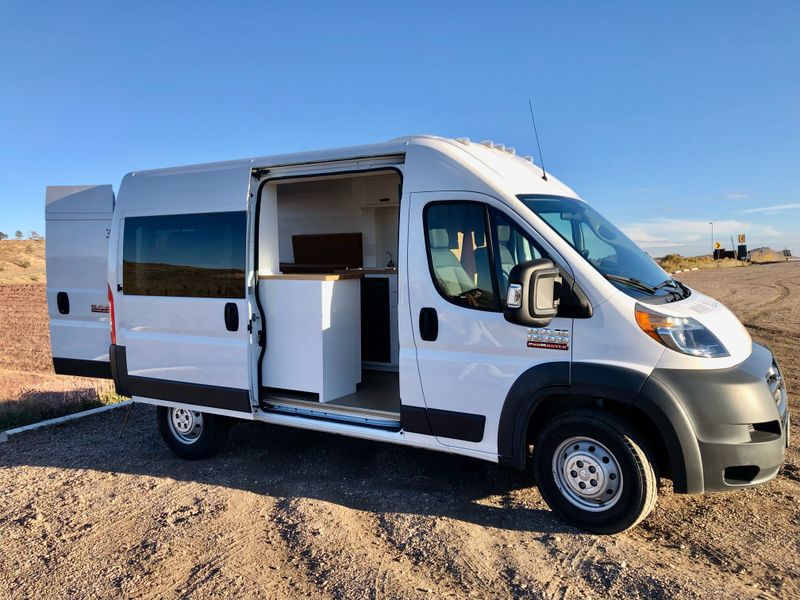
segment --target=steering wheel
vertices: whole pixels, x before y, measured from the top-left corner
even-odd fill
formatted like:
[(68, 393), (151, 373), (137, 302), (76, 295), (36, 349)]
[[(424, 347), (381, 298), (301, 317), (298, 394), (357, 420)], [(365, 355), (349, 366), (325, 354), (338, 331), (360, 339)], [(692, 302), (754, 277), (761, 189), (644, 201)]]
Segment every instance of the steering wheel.
[(491, 302), (491, 298), (487, 298), (487, 292), (479, 288), (473, 288), (458, 295), (458, 299), (466, 300), (470, 306), (481, 306), (486, 304), (480, 301), (485, 299)]

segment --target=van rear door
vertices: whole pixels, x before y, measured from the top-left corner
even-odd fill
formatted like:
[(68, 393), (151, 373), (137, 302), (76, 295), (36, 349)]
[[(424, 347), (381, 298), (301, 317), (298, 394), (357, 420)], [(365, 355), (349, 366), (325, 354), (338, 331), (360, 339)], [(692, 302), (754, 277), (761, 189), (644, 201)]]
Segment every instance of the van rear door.
[(108, 352), (110, 341), (109, 307), (107, 293), (108, 245), (114, 201), (112, 185), (90, 186), (48, 186), (46, 192), (46, 259), (47, 297), (50, 326), (51, 354), (56, 373), (94, 377), (111, 378)]

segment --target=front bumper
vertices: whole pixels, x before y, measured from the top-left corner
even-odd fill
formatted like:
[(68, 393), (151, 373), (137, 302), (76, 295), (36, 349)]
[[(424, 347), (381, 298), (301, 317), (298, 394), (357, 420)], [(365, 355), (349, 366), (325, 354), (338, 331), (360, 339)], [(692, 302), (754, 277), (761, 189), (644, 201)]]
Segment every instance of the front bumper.
[(686, 471), (690, 476), (686, 492), (729, 490), (761, 484), (775, 477), (783, 463), (785, 450), (789, 440), (789, 415), (786, 388), (781, 372), (771, 352), (763, 346), (753, 343), (753, 352), (744, 362), (730, 369), (697, 371), (656, 369), (651, 376), (667, 389), (680, 404), (694, 431), (699, 451), (692, 460), (701, 464), (686, 464)]

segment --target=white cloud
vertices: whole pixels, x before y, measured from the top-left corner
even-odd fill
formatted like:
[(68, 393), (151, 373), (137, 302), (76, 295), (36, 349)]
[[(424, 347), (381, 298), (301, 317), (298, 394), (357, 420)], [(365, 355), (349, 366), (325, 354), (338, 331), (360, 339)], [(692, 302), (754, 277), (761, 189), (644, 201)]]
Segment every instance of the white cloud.
[(782, 204), (763, 207), (759, 207), (738, 211), (740, 214), (756, 214), (754, 213), (769, 215), (782, 211), (800, 208), (800, 203), (790, 203), (786, 204)]
[(743, 200), (751, 198), (749, 194), (738, 192), (729, 193), (722, 196), (723, 199), (734, 200)]
[[(631, 239), (644, 248), (676, 248), (687, 245), (710, 244), (711, 236), (711, 226), (708, 221), (681, 219), (666, 219), (661, 218), (626, 224), (620, 227)], [(716, 240), (723, 241), (739, 233), (746, 233), (750, 239), (756, 238), (761, 239), (781, 236), (781, 232), (769, 225), (762, 225), (736, 220), (714, 221), (714, 236)]]

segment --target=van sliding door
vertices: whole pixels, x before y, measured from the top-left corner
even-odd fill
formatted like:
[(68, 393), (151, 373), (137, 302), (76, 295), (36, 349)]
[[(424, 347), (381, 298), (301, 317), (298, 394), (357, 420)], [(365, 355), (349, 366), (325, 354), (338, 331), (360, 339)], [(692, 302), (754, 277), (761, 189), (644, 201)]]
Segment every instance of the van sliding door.
[(120, 225), (122, 236), (116, 284), (117, 343), (124, 348), (129, 393), (137, 397), (197, 406), (215, 412), (251, 413), (249, 390), (249, 313), (245, 275), (246, 261), (247, 214), (245, 210), (125, 216)]

